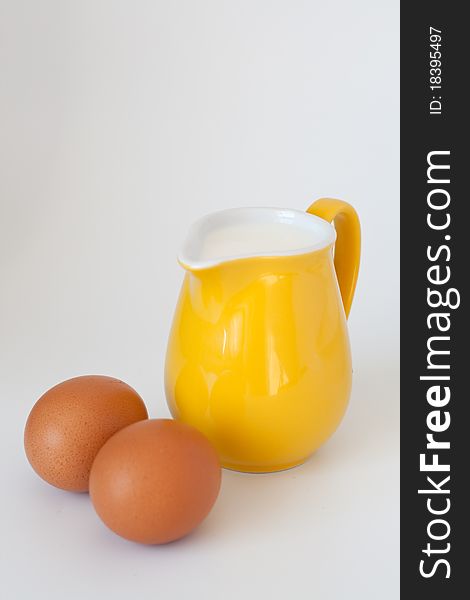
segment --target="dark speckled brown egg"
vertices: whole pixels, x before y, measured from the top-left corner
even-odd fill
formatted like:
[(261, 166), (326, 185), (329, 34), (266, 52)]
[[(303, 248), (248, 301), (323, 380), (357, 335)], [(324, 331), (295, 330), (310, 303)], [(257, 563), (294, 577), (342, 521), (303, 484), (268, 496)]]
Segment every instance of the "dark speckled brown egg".
[(112, 377), (93, 375), (73, 378), (63, 382), (50, 389), (36, 402), (27, 420), (24, 435), (24, 444), (27, 457), (35, 472), (47, 482), (61, 489), (79, 492), (88, 491), (89, 476), (92, 464), (98, 452), (103, 445), (114, 433), (131, 424), (148, 418), (147, 410), (142, 399), (136, 391), (125, 383)]

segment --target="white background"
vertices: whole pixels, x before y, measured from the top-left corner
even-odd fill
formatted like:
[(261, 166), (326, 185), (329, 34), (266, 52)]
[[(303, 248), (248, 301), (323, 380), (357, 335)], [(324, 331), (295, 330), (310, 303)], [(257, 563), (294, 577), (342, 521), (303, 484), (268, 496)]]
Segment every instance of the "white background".
[[(388, 600), (398, 598), (398, 242), (398, 1), (241, 0), (55, 1), (0, 0), (0, 429), (1, 493), (0, 596), (10, 599), (135, 599), (263, 598)], [(243, 205), (266, 205), (302, 208), (324, 195), (346, 199), (358, 209), (363, 226), (363, 258), (356, 298), (349, 322), (354, 362), (354, 388), (348, 413), (334, 437), (305, 466), (279, 474), (251, 476), (224, 471), (220, 498), (206, 522), (190, 537), (165, 547), (143, 547), (124, 541), (107, 530), (97, 518), (87, 497), (55, 490), (36, 477), (24, 457), (21, 434), (29, 411), (38, 397), (55, 383), (78, 374), (105, 373), (126, 380), (143, 395), (152, 416), (168, 416), (161, 380), (166, 341), (182, 275), (174, 257), (191, 221), (212, 210)]]

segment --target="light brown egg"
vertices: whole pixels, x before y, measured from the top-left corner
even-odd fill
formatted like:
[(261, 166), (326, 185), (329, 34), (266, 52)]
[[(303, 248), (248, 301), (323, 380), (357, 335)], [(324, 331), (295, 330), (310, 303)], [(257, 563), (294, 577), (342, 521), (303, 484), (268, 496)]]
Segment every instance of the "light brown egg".
[(107, 441), (98, 454), (93, 465), (90, 477), (90, 494), (95, 510), (109, 528), (124, 538), (146, 544), (162, 544), (181, 538), (194, 529), (207, 515), (215, 502), (220, 488), (221, 470), (216, 452), (207, 440), (200, 432), (186, 424), (168, 419), (155, 419), (133, 424), (120, 431)]
[(24, 435), (24, 444), (27, 457), (30, 463), (39, 476), (52, 485), (65, 490), (83, 492), (88, 490), (89, 475), (93, 461), (103, 444), (116, 432), (126, 426), (149, 417), (143, 401), (136, 391), (124, 382), (111, 377), (94, 375), (77, 377), (63, 382), (50, 389), (36, 402), (27, 420)]

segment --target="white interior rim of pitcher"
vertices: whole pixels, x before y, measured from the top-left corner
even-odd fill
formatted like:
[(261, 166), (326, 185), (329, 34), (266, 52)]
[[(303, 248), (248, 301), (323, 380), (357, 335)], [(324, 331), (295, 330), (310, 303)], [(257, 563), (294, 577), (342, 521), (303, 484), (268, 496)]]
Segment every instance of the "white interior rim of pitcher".
[[(206, 269), (226, 262), (255, 257), (270, 257), (296, 255), (304, 254), (320, 250), (333, 244), (336, 239), (336, 231), (330, 223), (319, 217), (300, 210), (268, 207), (243, 207), (222, 210), (208, 214), (193, 223), (189, 230), (185, 240), (178, 255), (178, 262), (185, 268), (196, 270)], [(202, 244), (205, 236), (219, 228), (235, 224), (256, 223), (277, 223), (291, 225), (312, 233), (312, 243), (287, 250), (270, 249), (259, 252), (252, 252), (244, 254), (225, 255), (214, 259), (200, 259)]]

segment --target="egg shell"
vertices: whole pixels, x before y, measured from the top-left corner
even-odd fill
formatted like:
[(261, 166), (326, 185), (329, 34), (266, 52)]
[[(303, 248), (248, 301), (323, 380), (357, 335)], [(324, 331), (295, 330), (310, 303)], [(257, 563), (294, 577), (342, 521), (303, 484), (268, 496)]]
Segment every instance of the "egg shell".
[(161, 544), (173, 541), (186, 535), (202, 522), (210, 511), (218, 495), (221, 479), (221, 470), (217, 454), (206, 438), (196, 429), (183, 423), (169, 419), (155, 419), (131, 425), (120, 431), (107, 441), (98, 454), (93, 465), (90, 477), (90, 495), (96, 512), (110, 529), (126, 539), (146, 544)]
[(65, 490), (83, 492), (88, 490), (89, 475), (93, 461), (103, 444), (117, 431), (130, 424), (148, 418), (147, 410), (142, 399), (134, 389), (122, 381), (108, 376), (91, 375), (72, 378), (55, 386), (49, 390), (36, 402), (27, 420), (24, 435), (24, 444), (27, 457), (33, 468), (40, 477), (52, 485)]

